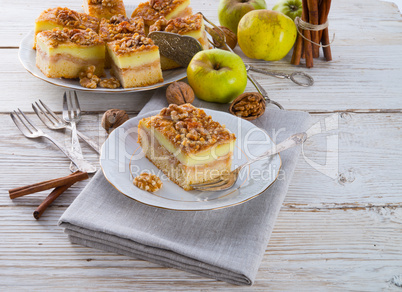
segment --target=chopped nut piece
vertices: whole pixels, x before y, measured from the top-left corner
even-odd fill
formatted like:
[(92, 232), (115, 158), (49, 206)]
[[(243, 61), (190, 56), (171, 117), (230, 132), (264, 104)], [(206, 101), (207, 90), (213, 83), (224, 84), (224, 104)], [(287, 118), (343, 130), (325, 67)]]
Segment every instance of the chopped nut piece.
[(103, 88), (108, 88), (113, 89), (117, 88), (121, 86), (119, 80), (114, 77), (110, 77), (112, 78), (103, 79), (99, 82), (99, 86)]
[(96, 67), (92, 65), (90, 66), (88, 66), (86, 70), (80, 72), (79, 75), (80, 81), (79, 81), (81, 86), (88, 88), (93, 89), (97, 88), (97, 85), (100, 81), (99, 77), (93, 74), (95, 73)]
[(242, 94), (233, 101), (229, 109), (230, 113), (234, 115), (238, 116), (247, 120), (253, 120), (263, 115), (265, 111), (265, 100), (262, 95), (256, 92), (248, 92)]
[(163, 183), (161, 182), (160, 178), (155, 175), (147, 173), (141, 173), (139, 176), (135, 177), (133, 181), (134, 185), (141, 189), (142, 189), (149, 192), (155, 192), (162, 188)]

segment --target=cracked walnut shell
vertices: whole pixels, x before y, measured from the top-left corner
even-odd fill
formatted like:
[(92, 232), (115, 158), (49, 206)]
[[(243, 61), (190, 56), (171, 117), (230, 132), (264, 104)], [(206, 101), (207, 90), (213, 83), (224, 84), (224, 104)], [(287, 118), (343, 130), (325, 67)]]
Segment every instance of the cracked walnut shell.
[(248, 92), (242, 94), (235, 99), (232, 103), (229, 109), (230, 113), (237, 116), (247, 120), (254, 120), (263, 115), (266, 107), (266, 103), (264, 97), (260, 94), (256, 92)]
[(169, 85), (166, 91), (166, 97), (169, 104), (173, 104), (180, 105), (187, 103), (191, 103), (194, 101), (195, 95), (193, 90), (187, 83), (183, 82), (173, 82), (173, 83)]

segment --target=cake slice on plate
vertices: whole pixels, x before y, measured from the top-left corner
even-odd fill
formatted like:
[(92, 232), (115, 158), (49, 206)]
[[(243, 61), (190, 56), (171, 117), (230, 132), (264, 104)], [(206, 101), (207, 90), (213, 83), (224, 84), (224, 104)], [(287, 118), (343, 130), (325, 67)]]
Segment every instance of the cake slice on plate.
[(84, 0), (83, 6), (84, 10), (85, 13), (91, 16), (99, 18), (99, 19), (104, 18), (109, 19), (113, 16), (118, 14), (126, 16), (125, 6), (124, 5), (123, 0)]
[(34, 50), (36, 46), (36, 36), (39, 32), (49, 30), (58, 27), (58, 28), (85, 29), (89, 28), (97, 32), (99, 28), (99, 19), (90, 16), (67, 8), (58, 7), (56, 8), (50, 8), (42, 12), (36, 20), (35, 23), (35, 31)]
[(112, 61), (111, 67), (112, 69), (112, 74), (120, 81), (121, 85), (125, 88), (148, 86), (156, 83), (163, 82), (162, 72), (160, 64), (160, 59), (158, 46), (155, 45), (152, 40), (137, 33), (135, 33), (132, 37), (128, 37), (107, 43), (107, 49)]
[[(175, 18), (168, 21), (164, 18), (158, 19), (154, 24), (149, 27), (149, 32), (158, 31), (164, 31), (172, 33), (176, 33), (185, 36), (191, 36), (199, 41), (204, 50), (209, 49), (209, 44), (205, 28), (204, 20), (201, 14), (196, 14), (194, 15), (190, 15), (188, 16)], [(181, 67), (181, 65), (174, 61), (162, 55), (161, 56), (161, 64), (162, 70), (166, 70)]]
[[(106, 43), (126, 37), (132, 37), (136, 33), (140, 34), (145, 36), (145, 31), (144, 20), (138, 17), (136, 18), (128, 18), (123, 15), (118, 15), (110, 18), (110, 20), (103, 18), (100, 23), (99, 34)], [(110, 68), (111, 64), (111, 58), (108, 52), (106, 50), (105, 68)]]
[(145, 24), (149, 26), (155, 23), (159, 18), (163, 17), (168, 20), (179, 17), (187, 16), (192, 14), (192, 10), (189, 6), (191, 0), (150, 0), (150, 1), (139, 4), (132, 14), (132, 17), (140, 17), (144, 18)]
[(98, 76), (104, 76), (105, 45), (103, 41), (97, 33), (90, 29), (84, 30), (63, 28), (65, 29), (54, 28), (56, 29), (40, 32), (37, 37), (36, 65), (48, 78), (78, 78), (80, 72), (85, 70), (93, 64), (96, 68), (94, 74)]
[(144, 153), (149, 160), (174, 182), (185, 190), (191, 190), (191, 184), (200, 183), (217, 177), (231, 170), (232, 156), (236, 138), (234, 134), (229, 132), (224, 126), (215, 121), (202, 110), (195, 107), (190, 104), (179, 105), (171, 105), (167, 108), (165, 108), (157, 115), (140, 120), (138, 127), (138, 142), (141, 146)]

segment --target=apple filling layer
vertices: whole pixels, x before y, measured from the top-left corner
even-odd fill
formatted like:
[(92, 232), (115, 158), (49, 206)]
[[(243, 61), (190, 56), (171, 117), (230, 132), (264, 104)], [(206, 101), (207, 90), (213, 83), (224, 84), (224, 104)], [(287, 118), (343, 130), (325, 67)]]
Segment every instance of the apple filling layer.
[(160, 169), (173, 181), (186, 190), (191, 190), (191, 184), (203, 182), (214, 178), (220, 175), (224, 172), (230, 171), (235, 138), (230, 132), (217, 122), (213, 121), (211, 117), (206, 115), (204, 111), (196, 108), (189, 104), (185, 104), (180, 106), (172, 105), (162, 110), (158, 115), (151, 117), (142, 119), (139, 124), (139, 142), (147, 158)]

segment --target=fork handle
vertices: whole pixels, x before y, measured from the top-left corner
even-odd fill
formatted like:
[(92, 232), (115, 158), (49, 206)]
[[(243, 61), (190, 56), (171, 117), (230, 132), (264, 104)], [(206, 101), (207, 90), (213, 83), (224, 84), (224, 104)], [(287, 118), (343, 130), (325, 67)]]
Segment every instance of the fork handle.
[(301, 144), (307, 139), (307, 135), (305, 132), (301, 132), (303, 133), (294, 134), (275, 146), (271, 149), (267, 151), (263, 154), (245, 163), (237, 168), (237, 171), (239, 171), (246, 166), (263, 159), (288, 149)]
[(82, 139), (92, 148), (99, 154), (100, 154), (100, 149), (98, 144), (93, 140), (84, 134), (77, 130), (76, 131), (77, 135)]
[(76, 165), (78, 169), (85, 172), (92, 173), (96, 171), (96, 167), (94, 166), (84, 159), (79, 157), (74, 153), (64, 148), (61, 144), (51, 137), (45, 134), (43, 137), (47, 138), (49, 140), (57, 146), (72, 162)]

